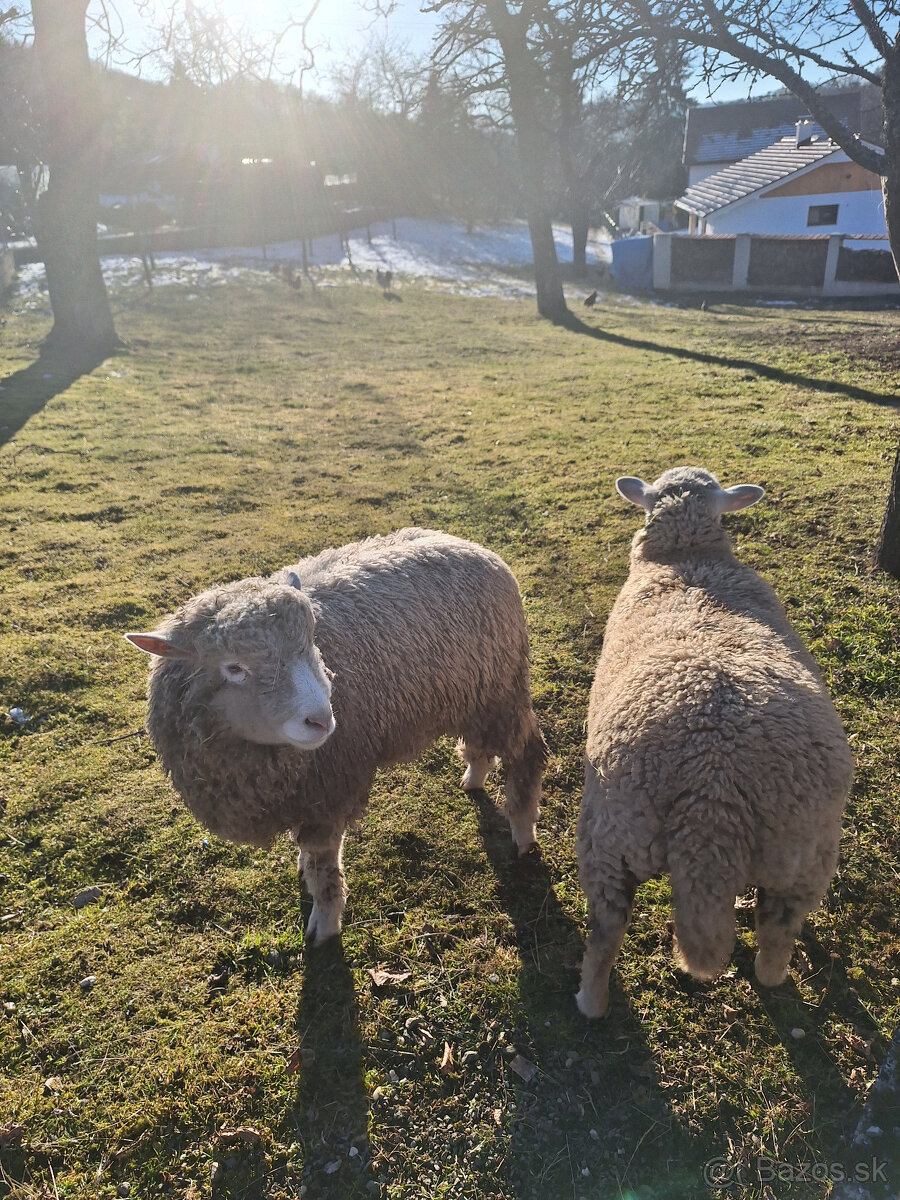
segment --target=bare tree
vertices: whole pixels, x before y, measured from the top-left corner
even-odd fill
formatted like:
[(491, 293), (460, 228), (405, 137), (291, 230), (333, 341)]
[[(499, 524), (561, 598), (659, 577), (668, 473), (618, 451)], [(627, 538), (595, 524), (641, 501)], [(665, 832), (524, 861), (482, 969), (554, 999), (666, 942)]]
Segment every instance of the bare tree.
[(346, 53), (343, 59), (330, 72), (331, 83), (339, 98), (346, 103), (370, 108), (376, 112), (394, 115), (406, 120), (414, 119), (421, 111), (428, 84), (430, 68), (428, 57), (414, 53), (407, 43), (382, 30), (373, 30), (362, 46)]
[(45, 265), (54, 323), (43, 350), (77, 362), (99, 362), (119, 345), (100, 265), (97, 245), (99, 116), (96, 76), (89, 59), (85, 21), (88, 0), (32, 0), (33, 50), (40, 86), (39, 106), (44, 161), (48, 170), (47, 186), (38, 199), (34, 211), (35, 232)]
[[(677, 0), (616, 0), (616, 8), (607, 10), (596, 28), (598, 38), (630, 47), (643, 41), (675, 38), (703, 50), (702, 71), (709, 82), (742, 76), (773, 78), (804, 102), (813, 118), (853, 161), (882, 178), (887, 231), (896, 269), (900, 276), (900, 6), (892, 0)], [(828, 89), (816, 82), (824, 79), (831, 87), (839, 78), (880, 88), (883, 114), (882, 147), (870, 143), (839, 119), (829, 102)], [(900, 579), (900, 454), (898, 450), (891, 479), (889, 498), (876, 547), (876, 564)]]
[[(90, 19), (104, 34), (107, 58), (124, 54), (120, 24), (113, 4), (101, 4), (98, 18), (88, 18), (88, 0), (32, 0), (30, 15), (14, 8), (0, 11), (0, 28), (21, 48), (27, 48), (34, 68), (28, 100), (28, 150), (32, 160), (23, 176), (26, 187), (37, 182), (32, 210), (33, 228), (45, 266), (54, 322), (42, 349), (78, 363), (99, 361), (119, 345), (100, 264), (97, 234), (99, 164), (102, 134), (102, 117), (98, 86), (101, 67), (90, 60), (86, 30)], [(304, 20), (292, 20), (264, 41), (243, 31), (236, 34), (221, 23), (221, 16), (190, 3), (179, 5), (170, 0), (166, 21), (156, 29), (153, 53), (162, 61), (179, 59), (187, 75), (211, 83), (239, 75), (269, 77), (281, 68), (278, 59), (289, 33), (299, 36), (301, 49), (291, 73), (306, 71), (313, 64), (305, 29), (320, 0), (312, 0)], [(149, 52), (130, 56), (137, 65)], [(147, 15), (151, 6), (149, 0), (141, 6)]]
[(550, 154), (549, 124), (544, 118), (548, 103), (548, 83), (537, 49), (540, 26), (536, 18), (551, 0), (539, 0), (512, 10), (506, 0), (437, 0), (428, 10), (444, 14), (435, 57), (445, 70), (457, 68), (466, 60), (470, 91), (488, 94), (502, 88), (508, 100), (508, 112), (514, 129), (523, 184), (524, 203), (532, 247), (538, 313), (560, 324), (569, 319), (553, 234), (550, 192), (548, 185)]

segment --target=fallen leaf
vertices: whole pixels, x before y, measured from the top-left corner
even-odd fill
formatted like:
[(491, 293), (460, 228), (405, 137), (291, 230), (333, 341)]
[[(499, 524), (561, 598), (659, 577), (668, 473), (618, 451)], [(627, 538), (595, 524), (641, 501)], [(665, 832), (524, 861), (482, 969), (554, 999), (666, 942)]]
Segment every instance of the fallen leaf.
[(25, 1127), (21, 1125), (8, 1125), (6, 1126), (0, 1126), (0, 1150), (21, 1142), (25, 1131)]
[(453, 1047), (445, 1041), (443, 1053), (439, 1069), (442, 1073), (446, 1073), (453, 1067)]
[(375, 987), (381, 987), (391, 984), (400, 984), (411, 978), (412, 971), (398, 972), (393, 972), (380, 968), (375, 969), (371, 968), (368, 971)]
[(217, 1139), (220, 1146), (226, 1147), (241, 1144), (257, 1146), (262, 1142), (262, 1134), (257, 1130), (248, 1126), (243, 1126), (232, 1129), (223, 1128), (218, 1132)]
[(299, 1047), (294, 1050), (289, 1059), (286, 1066), (286, 1070), (290, 1073), (295, 1073), (299, 1071), (302, 1063), (302, 1051)]
[(537, 1073), (538, 1068), (531, 1062), (522, 1056), (517, 1054), (510, 1063), (510, 1069), (522, 1079), (524, 1083), (529, 1083)]

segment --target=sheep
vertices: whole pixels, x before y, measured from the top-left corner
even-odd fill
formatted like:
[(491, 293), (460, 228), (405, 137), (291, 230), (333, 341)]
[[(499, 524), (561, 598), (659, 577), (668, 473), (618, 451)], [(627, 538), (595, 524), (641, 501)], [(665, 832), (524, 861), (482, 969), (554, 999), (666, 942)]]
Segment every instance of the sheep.
[(339, 934), (346, 895), (341, 856), (345, 830), (362, 815), (377, 767), (412, 760), (442, 734), (456, 735), (466, 768), (461, 787), (480, 789), (499, 755), (506, 769), (506, 814), (520, 855), (534, 846), (546, 747), (531, 705), (528, 637), (518, 585), (499, 556), (473, 543), (440, 532), (409, 528), (310, 556), (266, 578), (249, 578), (201, 592), (148, 634), (127, 634), (128, 641), (151, 655), (147, 726), (163, 765), (191, 812), (217, 836), (264, 847), (286, 830), (299, 848), (298, 865), (314, 902), (305, 933), (310, 944)]
[(678, 965), (700, 979), (711, 979), (726, 965), (734, 945), (734, 898), (756, 884), (757, 976), (761, 985), (774, 986), (785, 980), (794, 943), (807, 913), (819, 905), (836, 868), (842, 814), (851, 781), (852, 763), (846, 736), (815, 663), (790, 625), (773, 589), (737, 559), (719, 517), (760, 501), (764, 489), (750, 484), (722, 489), (713, 475), (696, 467), (670, 469), (651, 485), (631, 476), (617, 479), (617, 492), (646, 511), (646, 524), (633, 538), (629, 576), (610, 613), (589, 702), (584, 790), (577, 834), (578, 874), (587, 897), (590, 928), (577, 1005), (587, 1017), (602, 1017), (608, 1008), (609, 973), (625, 936), (637, 885), (667, 871), (671, 882)]

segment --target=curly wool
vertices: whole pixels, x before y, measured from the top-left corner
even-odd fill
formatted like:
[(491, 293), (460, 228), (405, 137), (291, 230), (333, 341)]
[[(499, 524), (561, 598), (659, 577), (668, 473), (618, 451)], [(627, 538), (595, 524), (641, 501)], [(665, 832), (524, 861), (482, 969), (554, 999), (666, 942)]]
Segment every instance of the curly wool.
[(787, 900), (783, 925), (818, 904), (836, 867), (841, 817), (851, 779), (852, 762), (845, 734), (815, 663), (790, 624), (772, 588), (734, 557), (730, 539), (703, 497), (715, 478), (687, 470), (667, 473), (668, 485), (632, 544), (629, 576), (610, 613), (590, 698), (583, 801), (578, 831), (579, 868), (599, 946), (586, 960), (585, 981), (590, 988), (589, 959), (610, 963), (609, 946), (624, 933), (636, 884), (666, 871), (671, 875), (679, 957), (683, 966), (702, 977), (713, 975), (727, 962), (734, 940), (733, 899), (753, 884)]
[(178, 642), (227, 647), (232, 634), (228, 612), (240, 612), (242, 632), (247, 630), (247, 606), (257, 614), (253, 635), (277, 657), (282, 639), (311, 637), (290, 601), (298, 579), (315, 615), (315, 640), (326, 666), (335, 673), (331, 700), (337, 728), (323, 746), (311, 752), (238, 740), (220, 727), (198, 672), (187, 661), (155, 659), (150, 675), (148, 727), (162, 762), (191, 811), (215, 834), (236, 841), (266, 846), (278, 833), (290, 830), (302, 846), (326, 843), (362, 814), (376, 767), (413, 759), (442, 734), (460, 736), (489, 755), (521, 752), (523, 741), (537, 732), (530, 700), (528, 637), (516, 580), (499, 557), (477, 545), (438, 532), (410, 529), (319, 553), (267, 579), (248, 579), (209, 590), (189, 601), (159, 628)]

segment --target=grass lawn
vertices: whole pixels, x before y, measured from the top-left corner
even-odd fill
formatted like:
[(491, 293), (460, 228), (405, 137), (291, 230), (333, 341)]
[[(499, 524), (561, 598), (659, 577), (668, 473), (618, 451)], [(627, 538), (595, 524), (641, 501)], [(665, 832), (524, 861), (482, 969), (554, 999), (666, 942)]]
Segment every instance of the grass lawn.
[[(598, 303), (577, 332), (539, 322), (529, 302), (458, 298), (407, 285), (392, 304), (376, 288), (333, 274), (328, 285), (295, 294), (278, 281), (123, 293), (115, 298), (118, 327), (133, 349), (72, 380), (34, 359), (47, 316), (6, 304), (0, 360), (0, 587), (0, 1197), (232, 1197), (457, 1197), (466, 1200), (620, 1200), (625, 1197), (823, 1197), (900, 1013), (900, 901), (898, 584), (870, 567), (899, 428), (897, 313), (718, 306), (707, 312), (620, 302)], [(824, 669), (858, 761), (839, 872), (822, 908), (807, 922), (787, 985), (765, 992), (752, 978), (752, 912), (740, 907), (732, 968), (715, 984), (699, 985), (672, 965), (667, 882), (646, 884), (615, 972), (610, 1017), (588, 1025), (573, 1005), (586, 920), (574, 854), (587, 698), (607, 613), (623, 580), (638, 513), (613, 494), (617, 474), (655, 475), (679, 462), (708, 466), (724, 484), (763, 483), (767, 499), (727, 521), (745, 559), (773, 583)], [(419, 761), (379, 774), (367, 820), (347, 838), (349, 897), (343, 940), (306, 952), (301, 929), (308, 910), (286, 838), (266, 853), (221, 843), (193, 822), (164, 777), (142, 729), (147, 662), (122, 640), (211, 583), (272, 570), (320, 548), (415, 523), (474, 538), (502, 554), (520, 580), (532, 635), (535, 705), (551, 749), (540, 825), (542, 855), (515, 861), (493, 776), (487, 793), (463, 794), (453, 745), (442, 741)], [(99, 898), (77, 909), (75, 896), (96, 885)]]

